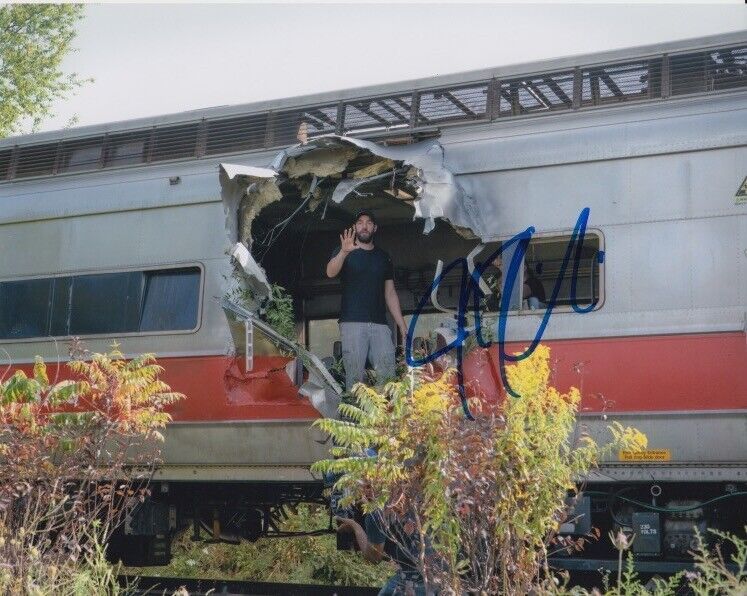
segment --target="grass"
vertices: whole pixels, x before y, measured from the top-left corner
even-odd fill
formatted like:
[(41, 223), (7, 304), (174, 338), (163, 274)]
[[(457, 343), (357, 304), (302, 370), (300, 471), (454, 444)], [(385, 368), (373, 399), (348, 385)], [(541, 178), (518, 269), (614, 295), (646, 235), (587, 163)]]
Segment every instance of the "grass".
[[(286, 538), (262, 538), (254, 542), (244, 542), (238, 545), (204, 542), (192, 542), (190, 528), (177, 535), (172, 545), (172, 560), (169, 566), (133, 568), (124, 568), (123, 572), (129, 574), (168, 577), (184, 577), (309, 584), (328, 584), (344, 586), (381, 586), (394, 572), (394, 566), (385, 563), (375, 566), (364, 561), (360, 554), (336, 550), (336, 538), (334, 534)], [(324, 508), (310, 505), (300, 505), (296, 514), (291, 514), (282, 529), (286, 531), (306, 531), (327, 527), (328, 515)]]

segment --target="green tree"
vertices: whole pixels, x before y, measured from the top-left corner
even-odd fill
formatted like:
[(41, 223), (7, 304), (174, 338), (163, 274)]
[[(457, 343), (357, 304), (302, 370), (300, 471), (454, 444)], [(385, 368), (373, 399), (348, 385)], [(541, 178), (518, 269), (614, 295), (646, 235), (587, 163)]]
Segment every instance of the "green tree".
[(52, 115), (52, 107), (56, 99), (65, 98), (69, 93), (89, 80), (81, 80), (76, 73), (64, 73), (61, 67), (64, 58), (72, 49), (71, 45), (76, 35), (75, 25), (83, 17), (83, 6), (70, 4), (13, 4), (0, 7), (0, 138), (17, 131), (23, 119), (31, 119), (33, 128), (37, 128), (44, 118)]

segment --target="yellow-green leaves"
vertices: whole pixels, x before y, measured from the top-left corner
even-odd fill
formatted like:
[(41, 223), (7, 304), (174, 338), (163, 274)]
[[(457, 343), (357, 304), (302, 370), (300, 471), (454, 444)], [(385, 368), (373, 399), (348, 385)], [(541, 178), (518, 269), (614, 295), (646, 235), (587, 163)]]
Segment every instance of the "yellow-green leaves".
[(360, 384), (355, 391), (356, 402), (339, 408), (344, 420), (320, 420), (315, 425), (331, 435), (336, 446), (331, 453), (335, 458), (316, 463), (314, 470), (342, 474), (336, 486), (346, 491), (345, 503), (362, 502), (366, 511), (381, 507), (389, 514), (416, 520), (422, 529), (421, 544), (428, 543), (435, 555), (419, 559), (423, 575), (443, 591), (507, 594), (528, 593), (538, 579), (548, 546), (567, 514), (569, 494), (575, 493), (577, 481), (584, 478), (608, 450), (645, 445), (645, 436), (636, 430), (616, 424), (611, 425), (612, 443), (601, 448), (586, 434), (575, 432), (581, 395), (575, 387), (563, 394), (548, 384), (551, 374), (549, 348), (539, 345), (532, 356), (506, 368), (509, 381), (522, 398), (491, 397), (485, 401), (471, 400), (475, 421), (464, 419), (450, 372), (436, 379), (429, 373), (419, 372), (413, 387), (408, 382), (390, 383), (382, 394)]
[(48, 374), (47, 376), (46, 366), (40, 356), (36, 356), (33, 370), (34, 378), (41, 386), (47, 386), (49, 383)]
[[(109, 354), (86, 354), (88, 361), (71, 361), (68, 366), (71, 379), (50, 383), (50, 375), (43, 361), (37, 357), (31, 378), (19, 370), (0, 384), (0, 559), (12, 573), (13, 584), (2, 583), (11, 576), (0, 573), (0, 593), (38, 593), (30, 589), (12, 589), (7, 586), (32, 586), (35, 573), (71, 568), (91, 554), (92, 538), (101, 539), (101, 545), (133, 505), (146, 494), (138, 468), (148, 471), (156, 462), (158, 454), (152, 439), (162, 438), (158, 430), (171, 419), (163, 408), (183, 396), (173, 392), (159, 378), (161, 369), (150, 354), (128, 361), (115, 349)], [(56, 589), (48, 593), (73, 593), (68, 590)]]
[(75, 379), (65, 379), (50, 385), (47, 368), (42, 359), (37, 356), (33, 368), (33, 377), (29, 378), (23, 371), (17, 371), (0, 385), (0, 443), (16, 442), (32, 458), (45, 451), (53, 455), (57, 449), (71, 453), (89, 442), (91, 434), (103, 431), (158, 439), (163, 437), (156, 430), (163, 427), (171, 419), (163, 408), (184, 396), (174, 392), (158, 378), (162, 370), (151, 353), (127, 361), (117, 349), (107, 354), (92, 354), (89, 361), (75, 360), (68, 362), (68, 368)]
[(25, 118), (31, 119), (35, 128), (46, 117), (51, 115), (51, 108), (55, 100), (66, 96), (72, 91), (87, 81), (81, 80), (74, 74), (65, 74), (61, 68), (64, 57), (71, 51), (77, 21), (83, 17), (83, 5), (30, 3), (0, 5), (0, 138), (17, 131), (18, 124)]

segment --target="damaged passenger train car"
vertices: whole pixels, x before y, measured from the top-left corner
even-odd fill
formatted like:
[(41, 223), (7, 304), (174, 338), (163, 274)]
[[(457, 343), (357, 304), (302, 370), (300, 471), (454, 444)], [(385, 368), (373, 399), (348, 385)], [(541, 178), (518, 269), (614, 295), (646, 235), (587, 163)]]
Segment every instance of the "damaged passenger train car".
[[(579, 386), (583, 392), (582, 422), (597, 435), (614, 419), (637, 427), (649, 436), (649, 451), (617, 454), (596, 471), (564, 532), (573, 536), (623, 526), (647, 537), (632, 544), (641, 570), (668, 571), (685, 565), (698, 528), (742, 529), (747, 503), (747, 35), (732, 34), (318, 95), (23, 136), (0, 140), (0, 347), (14, 365), (29, 366), (37, 354), (52, 362), (65, 358), (65, 338), (80, 336), (91, 351), (105, 351), (115, 339), (127, 355), (155, 352), (171, 386), (188, 397), (174, 406), (151, 498), (126, 521), (121, 541), (151, 564), (168, 560), (170, 539), (177, 529), (191, 524), (195, 533), (231, 541), (280, 534), (283, 507), (300, 502), (324, 502), (322, 481), (310, 474), (309, 464), (327, 455), (327, 438), (310, 426), (315, 418), (335, 415), (342, 391), (337, 373), (340, 284), (324, 274), (326, 262), (355, 211), (373, 208), (380, 223), (376, 241), (394, 257), (396, 289), (408, 321), (425, 296), (413, 343), (430, 353), (453, 338), (463, 272), (442, 267), (460, 257), (474, 264), (530, 225), (534, 230), (508, 304), (507, 351), (521, 350), (535, 337), (547, 305), (524, 299), (521, 281), (531, 274), (549, 295), (559, 289), (542, 341), (551, 347), (557, 387)], [(464, 363), (466, 390), (491, 400), (503, 395), (497, 346), (471, 352)], [(275, 284), (285, 287), (294, 301), (295, 333), (284, 336), (264, 321), (261, 312)], [(601, 540), (580, 553), (555, 557), (557, 567), (592, 570), (615, 564), (610, 546)], [(588, 229), (575, 269), (561, 266), (576, 220), (588, 208)], [(483, 292), (500, 294), (506, 277), (487, 272), (478, 281)], [(437, 293), (430, 286), (442, 274)]]

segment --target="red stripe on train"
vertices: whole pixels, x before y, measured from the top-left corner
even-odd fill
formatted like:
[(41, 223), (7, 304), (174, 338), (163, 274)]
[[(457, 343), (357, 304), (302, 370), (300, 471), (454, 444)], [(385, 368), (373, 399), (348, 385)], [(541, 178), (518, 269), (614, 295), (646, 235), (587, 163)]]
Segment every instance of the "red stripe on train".
[[(582, 411), (607, 412), (747, 409), (747, 338), (744, 332), (557, 340), (542, 342), (550, 347), (553, 371), (552, 384), (564, 393), (572, 385), (582, 390)], [(498, 354), (497, 345), (487, 350), (475, 351), (467, 357), (464, 365), (465, 381), (472, 393), (480, 392), (486, 396), (495, 395), (499, 387)], [(526, 343), (511, 343), (506, 346), (508, 354), (524, 351)]]
[[(281, 357), (255, 357), (253, 370), (249, 373), (244, 372), (243, 359), (224, 356), (196, 356), (192, 357), (161, 357), (157, 362), (165, 369), (161, 378), (175, 391), (185, 394), (186, 398), (170, 406), (169, 410), (175, 421), (190, 422), (205, 421), (212, 422), (246, 420), (285, 420), (318, 418), (319, 414), (309, 403), (307, 399), (300, 396), (284, 369), (289, 359)], [(71, 377), (68, 367), (48, 362), (48, 375), (51, 380), (62, 380)], [(28, 375), (32, 374), (33, 364), (26, 364), (17, 366)]]
[(204, 356), (200, 357), (163, 358), (158, 361), (165, 368), (163, 378), (174, 390), (185, 394), (187, 398), (173, 405), (170, 410), (175, 421), (267, 420), (278, 419), (299, 419), (318, 418), (319, 414), (304, 397), (299, 396), (298, 391), (284, 369), (290, 359), (274, 356), (255, 356), (253, 370), (248, 373), (244, 372), (243, 359), (218, 356)]
[[(583, 411), (600, 412), (747, 409), (747, 338), (743, 332), (706, 334), (602, 338), (547, 341), (553, 363), (553, 384), (563, 392), (573, 385), (583, 390)], [(304, 419), (315, 418), (320, 415), (297, 391), (284, 369), (287, 358), (255, 356), (253, 372), (243, 373), (243, 360), (224, 356), (196, 356), (190, 357), (159, 358), (159, 363), (164, 369), (163, 381), (188, 397), (170, 408), (175, 422)], [(471, 393), (480, 392), (489, 397), (500, 394), (497, 346), (486, 350), (474, 350), (464, 362), (465, 379)], [(526, 343), (507, 344), (508, 353), (522, 351)], [(56, 366), (50, 363), (49, 377), (54, 378)], [(30, 373), (31, 364), (19, 367)]]

